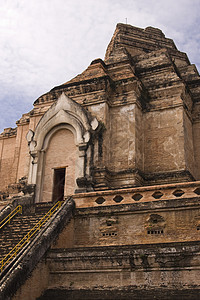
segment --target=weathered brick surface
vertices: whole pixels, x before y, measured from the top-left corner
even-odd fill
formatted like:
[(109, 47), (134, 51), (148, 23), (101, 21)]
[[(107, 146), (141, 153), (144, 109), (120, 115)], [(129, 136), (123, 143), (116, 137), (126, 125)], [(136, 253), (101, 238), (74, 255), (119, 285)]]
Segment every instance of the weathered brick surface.
[[(88, 247), (119, 245), (148, 244), (191, 241), (195, 241), (199, 239), (200, 213), (198, 202), (200, 199), (191, 193), (194, 188), (180, 198), (175, 197), (170, 199), (169, 190), (165, 192), (168, 198), (164, 196), (163, 200), (156, 199), (150, 200), (156, 192), (156, 190), (146, 191), (146, 196), (140, 191), (132, 191), (132, 193), (126, 195), (118, 191), (112, 195), (107, 192), (109, 196), (97, 194), (93, 199), (98, 199), (102, 197), (106, 200), (105, 203), (97, 205), (94, 200), (91, 204), (88, 197), (85, 198), (86, 201), (84, 205), (79, 202), (79, 198), (75, 199), (77, 205), (77, 209), (73, 223), (61, 234), (54, 248), (65, 248)], [(113, 201), (118, 194), (124, 198), (119, 204)], [(131, 198), (137, 195), (143, 195), (144, 200), (135, 201)], [(184, 189), (173, 189), (171, 192), (179, 191)], [(157, 190), (157, 192), (162, 194), (163, 190)]]
[(29, 175), (29, 164), (30, 158), (26, 138), (26, 134), (29, 128), (34, 131), (40, 119), (63, 92), (73, 100), (77, 102), (101, 122), (104, 129), (91, 139), (92, 146), (86, 156), (88, 175), (93, 181), (93, 189), (110, 188), (116, 188), (128, 186), (146, 185), (174, 182), (175, 177), (177, 182), (199, 180), (199, 136), (198, 131), (199, 125), (199, 76), (195, 66), (190, 64), (186, 54), (178, 51), (173, 41), (165, 37), (160, 29), (149, 27), (142, 29), (128, 25), (118, 24), (115, 32), (106, 52), (105, 61), (98, 59), (94, 60), (84, 72), (68, 82), (56, 87), (36, 100), (32, 111), (24, 115), (17, 123), (17, 130), (7, 129), (1, 136), (1, 189), (5, 189), (8, 184), (18, 182), (20, 178)]
[(190, 243), (181, 244), (177, 243), (173, 244), (142, 245), (132, 246), (119, 246), (91, 248), (83, 248), (68, 250), (63, 249), (57, 250), (52, 250), (48, 253), (47, 260), (50, 272), (49, 285), (48, 289), (57, 291), (59, 296), (59, 291), (63, 290), (80, 291), (81, 296), (81, 289), (97, 291), (100, 290), (103, 296), (103, 290), (116, 290), (116, 299), (121, 299), (119, 295), (120, 291), (122, 296), (128, 295), (137, 296), (134, 291), (140, 291), (142, 295), (148, 296), (147, 289), (149, 292), (149, 300), (153, 292), (158, 295), (163, 291), (165, 296), (168, 290), (172, 296), (177, 291), (177, 297), (181, 297), (181, 292), (184, 288), (185, 296), (190, 289), (190, 291), (196, 290), (197, 296), (199, 293), (199, 272), (198, 268), (199, 258), (199, 248), (198, 244)]
[[(7, 128), (0, 136), (0, 186), (2, 199), (8, 198), (9, 191), (22, 192), (20, 178), (36, 187), (36, 202), (52, 200), (54, 168), (66, 168), (64, 195), (74, 194), (77, 209), (72, 222), (66, 227), (48, 253), (46, 264), (36, 267), (32, 277), (19, 293), (19, 299), (27, 296), (29, 287), (32, 291), (33, 297), (40, 297), (36, 290), (48, 289), (41, 299), (52, 298), (57, 292), (59, 300), (68, 289), (73, 292), (68, 297), (80, 297), (82, 291), (87, 291), (86, 295), (107, 299), (118, 299), (147, 296), (140, 291), (153, 289), (157, 294), (150, 294), (156, 297), (169, 294), (172, 300), (177, 295), (188, 296), (187, 289), (194, 295), (199, 295), (199, 246), (200, 218), (199, 203), (200, 157), (199, 153), (200, 145), (200, 78), (195, 66), (190, 64), (186, 54), (178, 50), (172, 40), (165, 37), (160, 29), (149, 27), (143, 29), (119, 23), (106, 52), (105, 60), (97, 59), (81, 74), (38, 98), (34, 103), (34, 108), (17, 122), (17, 129)], [(44, 271), (46, 279), (40, 284), (37, 280), (40, 266)], [(132, 294), (134, 288), (139, 294)], [(184, 289), (184, 293), (179, 292)]]

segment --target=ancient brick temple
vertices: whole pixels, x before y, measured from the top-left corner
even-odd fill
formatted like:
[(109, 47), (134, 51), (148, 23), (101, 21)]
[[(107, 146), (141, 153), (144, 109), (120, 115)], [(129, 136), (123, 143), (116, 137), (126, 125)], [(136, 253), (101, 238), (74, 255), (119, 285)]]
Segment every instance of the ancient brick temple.
[(15, 129), (7, 128), (0, 136), (0, 174), (1, 206), (9, 205), (15, 201), (31, 204), (54, 202), (71, 197), (75, 204), (71, 220), (64, 225), (41, 256), (39, 261), (33, 263), (27, 275), (27, 280), (23, 279), (13, 299), (83, 299), (145, 299), (168, 295), (172, 299), (195, 297), (200, 297), (200, 175), (200, 78), (195, 65), (191, 64), (186, 54), (178, 50), (172, 39), (166, 38), (161, 30), (151, 27), (143, 29), (119, 23), (106, 51), (105, 59), (95, 59), (83, 73), (38, 98), (34, 103), (34, 108), (19, 120)]

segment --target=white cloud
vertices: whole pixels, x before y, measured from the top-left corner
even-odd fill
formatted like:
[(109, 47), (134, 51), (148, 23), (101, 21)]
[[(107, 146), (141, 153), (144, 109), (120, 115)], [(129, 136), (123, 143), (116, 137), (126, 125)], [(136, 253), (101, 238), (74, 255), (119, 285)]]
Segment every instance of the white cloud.
[(170, 1), (145, 0), (141, 1), (131, 0), (95, 0), (0, 0), (0, 91), (1, 111), (0, 132), (4, 127), (15, 126), (15, 122), (21, 114), (31, 109), (33, 101), (39, 96), (53, 87), (67, 81), (85, 69), (93, 59), (104, 56), (107, 45), (113, 34), (116, 24), (120, 22), (124, 23), (127, 17), (128, 23), (139, 27), (154, 26), (162, 29), (167, 37), (173, 38), (179, 49), (187, 53), (192, 63), (200, 65), (199, 56), (199, 18), (200, 4), (199, 0), (184, 0)]

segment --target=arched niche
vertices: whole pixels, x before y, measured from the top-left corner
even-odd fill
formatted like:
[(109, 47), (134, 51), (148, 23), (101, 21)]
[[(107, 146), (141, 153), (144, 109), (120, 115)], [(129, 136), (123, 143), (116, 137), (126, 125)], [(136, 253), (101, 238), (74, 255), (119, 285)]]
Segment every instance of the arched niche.
[[(35, 132), (29, 131), (27, 135), (31, 157), (29, 173), (28, 184), (36, 184), (36, 195), (35, 202), (41, 202), (43, 198), (44, 185), (46, 184), (44, 180), (46, 161), (48, 157), (49, 146), (51, 145), (51, 141), (62, 132), (64, 140), (66, 140), (66, 132), (71, 140), (73, 135), (74, 147), (76, 147), (76, 151), (72, 150), (76, 155), (75, 160), (73, 173), (75, 177), (75, 183), (73, 187), (73, 192), (83, 192), (87, 190), (91, 190), (91, 186), (89, 183), (90, 179), (90, 175), (88, 172), (87, 164), (90, 160), (89, 154), (90, 138), (98, 126), (98, 122), (96, 119), (92, 119), (81, 106), (69, 98), (63, 93), (58, 99), (43, 116), (36, 127)], [(66, 156), (66, 151), (63, 149), (63, 156), (60, 149), (58, 156), (62, 155), (63, 159), (63, 166), (60, 158), (60, 167), (67, 168)], [(66, 193), (65, 196), (72, 190), (65, 188)], [(51, 188), (52, 186), (53, 174), (51, 174)], [(48, 199), (52, 199), (52, 195), (49, 195)], [(56, 167), (51, 166), (53, 171)], [(62, 147), (67, 147), (66, 143)], [(69, 168), (65, 170), (69, 173)], [(82, 186), (78, 186), (80, 182)], [(47, 197), (44, 198), (46, 202)], [(70, 167), (72, 171), (72, 166), (70, 166)]]
[(76, 165), (78, 154), (77, 156), (78, 149), (75, 143), (75, 138), (73, 130), (68, 126), (59, 126), (55, 128), (49, 133), (44, 142), (44, 149), (46, 149), (44, 153), (44, 160), (42, 164), (43, 165), (41, 183), (41, 197), (42, 202), (45, 202), (62, 200), (63, 196), (73, 194), (77, 187), (76, 182), (76, 178), (77, 174), (75, 173), (77, 170)]

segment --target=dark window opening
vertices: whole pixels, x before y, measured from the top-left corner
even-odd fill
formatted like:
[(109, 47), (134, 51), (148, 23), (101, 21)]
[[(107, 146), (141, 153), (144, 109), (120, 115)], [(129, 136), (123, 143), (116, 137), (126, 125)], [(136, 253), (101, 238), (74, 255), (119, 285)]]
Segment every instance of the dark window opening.
[(160, 199), (163, 195), (163, 193), (159, 191), (155, 192), (151, 195), (156, 199)]
[(61, 168), (59, 169), (54, 169), (54, 177), (53, 190), (53, 194), (52, 201), (55, 202), (59, 201), (64, 200), (64, 195), (65, 177), (66, 170), (65, 168)]
[(184, 193), (185, 195), (185, 192), (181, 190), (175, 190), (173, 193), (174, 196), (179, 197), (181, 197)]
[(106, 235), (106, 237), (111, 236), (117, 236), (117, 233), (115, 232), (111, 232), (107, 233), (103, 233), (102, 235), (105, 237)]
[(108, 226), (112, 226), (112, 222), (110, 221), (106, 221), (106, 225)]
[(138, 201), (144, 196), (138, 193), (137, 193), (133, 195), (132, 198), (133, 200)]
[(149, 230), (148, 229), (147, 234), (163, 234), (164, 233), (163, 230)]
[(96, 203), (100, 205), (101, 204), (105, 202), (106, 200), (102, 197), (98, 197), (95, 201)]
[(113, 199), (116, 203), (120, 203), (123, 199), (124, 198), (120, 195), (116, 195)]

